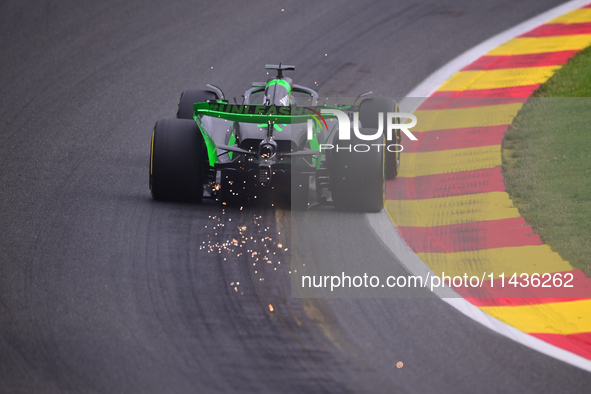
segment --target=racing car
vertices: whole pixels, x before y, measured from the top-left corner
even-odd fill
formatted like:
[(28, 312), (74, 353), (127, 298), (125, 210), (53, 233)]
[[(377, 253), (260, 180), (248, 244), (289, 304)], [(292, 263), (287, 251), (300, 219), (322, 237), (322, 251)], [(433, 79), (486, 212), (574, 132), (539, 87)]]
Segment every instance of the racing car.
[[(315, 204), (333, 204), (337, 209), (349, 211), (378, 212), (384, 207), (384, 181), (396, 177), (400, 161), (400, 152), (377, 148), (358, 151), (357, 145), (366, 142), (353, 133), (344, 142), (338, 130), (340, 122), (337, 116), (320, 113), (327, 109), (337, 109), (348, 116), (363, 135), (373, 135), (383, 124), (379, 119), (383, 112), (397, 112), (397, 103), (392, 99), (366, 97), (372, 92), (361, 93), (352, 103), (334, 103), (319, 99), (316, 90), (296, 84), (283, 73), (295, 70), (294, 65), (266, 65), (265, 69), (277, 73), (265, 83), (254, 83), (246, 90), (240, 103), (231, 104), (219, 87), (208, 83), (205, 90), (186, 90), (180, 96), (176, 119), (161, 119), (155, 125), (152, 133), (149, 176), (149, 186), (154, 200), (201, 202), (204, 197), (217, 199), (223, 205), (241, 205), (259, 201), (277, 205), (282, 202), (291, 205), (292, 209), (306, 209)], [(394, 143), (400, 144), (400, 131), (396, 130)]]

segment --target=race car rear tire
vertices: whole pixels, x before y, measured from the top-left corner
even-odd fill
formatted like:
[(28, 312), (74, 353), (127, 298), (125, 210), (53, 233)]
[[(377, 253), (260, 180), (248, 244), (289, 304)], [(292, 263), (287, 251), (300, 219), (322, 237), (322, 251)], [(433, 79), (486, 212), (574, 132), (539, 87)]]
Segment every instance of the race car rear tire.
[(152, 139), (150, 162), (150, 189), (154, 199), (164, 201), (181, 201), (198, 203), (202, 201), (203, 193), (203, 174), (206, 155), (203, 137), (197, 125), (193, 120), (177, 119), (162, 119), (157, 122), (154, 128)]
[[(345, 211), (370, 212), (380, 212), (384, 206), (384, 150), (373, 146), (368, 151), (364, 151), (366, 147), (370, 145), (354, 136), (350, 140), (344, 141), (334, 141), (334, 147), (327, 158), (330, 177), (330, 185), (333, 203), (337, 209)], [(375, 134), (375, 129), (363, 129), (359, 130), (363, 134)], [(355, 146), (363, 148), (355, 151)]]
[[(360, 102), (359, 117), (362, 127), (377, 129), (379, 125), (378, 113), (383, 112), (383, 131), (385, 136), (386, 130), (386, 113), (391, 112), (398, 112), (398, 105), (394, 99), (386, 98), (368, 98)], [(400, 152), (392, 152), (399, 149), (385, 150), (385, 175), (386, 179), (393, 179), (397, 176), (400, 163)], [(386, 141), (386, 145), (393, 144), (401, 144), (400, 130), (395, 130), (395, 140), (391, 141)]]
[(194, 109), (193, 103), (203, 102), (216, 99), (216, 94), (210, 91), (200, 90), (186, 90), (180, 95), (176, 117), (179, 119), (193, 119)]

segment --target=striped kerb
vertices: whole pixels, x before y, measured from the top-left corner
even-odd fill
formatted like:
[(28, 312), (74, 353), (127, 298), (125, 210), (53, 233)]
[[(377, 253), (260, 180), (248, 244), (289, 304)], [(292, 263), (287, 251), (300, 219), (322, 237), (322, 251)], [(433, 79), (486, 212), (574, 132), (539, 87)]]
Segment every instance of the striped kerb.
[(587, 6), (564, 15), (501, 45), (455, 74), (422, 104), (415, 113), (419, 122), (413, 130), (419, 141), (403, 140), (404, 151), (398, 178), (386, 183), (386, 210), (404, 240), (437, 275), (474, 275), (480, 278), (484, 273), (505, 274), (508, 280), (513, 273), (542, 274), (556, 273), (572, 279), (573, 288), (501, 288), (500, 280), (486, 281), (481, 288), (456, 288), (461, 295), (490, 315), (539, 339), (591, 360), (591, 280), (544, 244), (520, 215), (506, 192), (501, 169), (501, 145), (504, 134), (527, 98), (577, 52), (591, 45), (591, 8)]

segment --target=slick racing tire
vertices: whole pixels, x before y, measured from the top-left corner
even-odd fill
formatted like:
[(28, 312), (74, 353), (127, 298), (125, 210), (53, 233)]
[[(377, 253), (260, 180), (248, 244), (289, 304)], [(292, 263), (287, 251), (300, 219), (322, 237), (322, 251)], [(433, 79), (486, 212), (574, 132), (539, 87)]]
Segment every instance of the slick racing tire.
[(150, 161), (150, 187), (153, 198), (157, 200), (168, 201), (201, 202), (203, 195), (203, 174), (206, 164), (206, 155), (203, 137), (197, 125), (193, 120), (175, 119), (162, 119), (157, 122), (153, 130)]
[(180, 96), (178, 105), (177, 114), (177, 119), (193, 119), (194, 109), (193, 103), (204, 102), (208, 100), (216, 100), (216, 94), (210, 91), (200, 90), (186, 90)]
[[(383, 113), (383, 128), (384, 136), (386, 133), (386, 113), (391, 112), (398, 112), (398, 106), (395, 100), (387, 98), (368, 98), (360, 102), (359, 117), (362, 127), (378, 129), (378, 113)], [(393, 179), (398, 175), (398, 171), (400, 164), (400, 152), (393, 152), (386, 149), (385, 156), (385, 175), (386, 179)], [(395, 136), (393, 141), (386, 141), (386, 145), (393, 144), (401, 144), (401, 137), (400, 130), (396, 129)], [(395, 122), (400, 123), (400, 121), (397, 117)]]
[[(327, 158), (333, 204), (337, 209), (345, 211), (372, 212), (380, 212), (384, 206), (384, 149), (378, 149), (374, 146), (367, 151), (354, 151), (353, 147), (357, 146), (365, 148), (369, 146), (367, 142), (352, 136), (351, 140), (343, 141), (334, 141), (334, 147)], [(375, 134), (376, 130), (363, 128), (359, 131), (363, 134)], [(351, 147), (351, 151), (344, 148)]]

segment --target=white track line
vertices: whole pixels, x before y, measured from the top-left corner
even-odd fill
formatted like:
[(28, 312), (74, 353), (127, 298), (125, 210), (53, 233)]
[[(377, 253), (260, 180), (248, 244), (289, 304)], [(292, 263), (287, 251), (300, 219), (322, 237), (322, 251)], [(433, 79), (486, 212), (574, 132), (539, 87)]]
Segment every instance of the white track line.
[[(505, 42), (537, 27), (553, 19), (590, 3), (590, 0), (575, 0), (563, 4), (496, 35), (460, 55), (433, 73), (410, 92), (406, 97), (427, 97), (453, 75), (464, 67)], [(480, 309), (464, 299), (447, 287), (434, 292), (444, 301), (465, 315), (488, 328), (516, 342), (554, 358), (587, 371), (591, 372), (591, 361), (529, 335), (485, 313)], [(386, 211), (375, 214), (366, 214), (367, 221), (383, 242), (412, 274), (425, 277), (431, 270), (409, 247), (395, 230)], [(416, 100), (409, 100), (416, 109), (417, 104)], [(405, 108), (406, 112), (413, 108)]]

